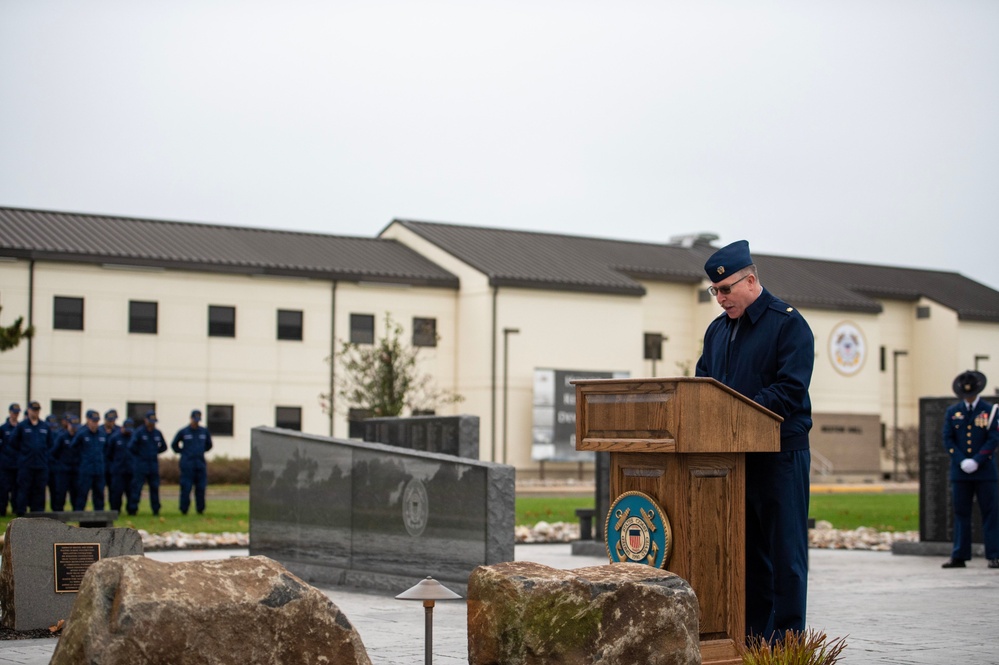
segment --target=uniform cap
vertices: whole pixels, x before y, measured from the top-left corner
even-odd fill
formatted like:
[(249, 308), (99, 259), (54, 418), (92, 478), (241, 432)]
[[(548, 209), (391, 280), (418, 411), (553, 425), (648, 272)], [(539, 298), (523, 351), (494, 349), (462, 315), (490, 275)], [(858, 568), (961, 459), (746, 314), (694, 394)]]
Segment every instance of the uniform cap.
[(962, 399), (969, 399), (974, 397), (983, 391), (987, 382), (985, 375), (977, 371), (969, 370), (960, 374), (955, 378), (952, 386), (955, 394)]
[(714, 284), (729, 277), (739, 270), (753, 264), (748, 241), (741, 240), (732, 243), (718, 250), (709, 257), (704, 267), (707, 276)]
[(122, 426), (123, 429), (130, 430), (134, 425), (134, 420), (131, 418), (126, 418), (123, 423)]
[(29, 403), (28, 408), (30, 410), (40, 410), (41, 408), (40, 404), (36, 401), (33, 401)]
[(9, 412), (18, 413), (21, 411), (20, 405), (17, 403), (11, 403), (9, 406)]
[(119, 416), (118, 415), (115, 409), (108, 409), (110, 410), (106, 411), (104, 415), (105, 419), (115, 419)]
[(158, 422), (157, 420), (155, 411), (150, 411), (146, 412), (145, 417), (147, 419), (152, 423), (154, 423)]
[(201, 411), (196, 409), (191, 411), (190, 418), (200, 420), (202, 415)]
[(94, 410), (89, 410), (85, 413), (88, 420), (100, 420), (100, 415), (98, 411)]

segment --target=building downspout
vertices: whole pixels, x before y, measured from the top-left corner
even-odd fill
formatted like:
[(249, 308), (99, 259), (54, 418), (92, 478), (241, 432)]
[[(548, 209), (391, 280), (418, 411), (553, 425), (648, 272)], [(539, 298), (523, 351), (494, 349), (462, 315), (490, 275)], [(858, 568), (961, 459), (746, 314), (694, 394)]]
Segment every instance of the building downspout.
[[(32, 400), (33, 346), (33, 335), (27, 339), (26, 389), (27, 393), (25, 400), (26, 404)], [(34, 277), (35, 259), (29, 260), (29, 279), (28, 328), (30, 329), (34, 326), (33, 315), (34, 289)]]
[(491, 447), (490, 462), (496, 462), (496, 421), (497, 399), (497, 374), (496, 370), (497, 354), (498, 286), (493, 286), (492, 317), (491, 371)]
[(328, 405), (329, 413), (329, 437), (334, 437), (334, 422), (335, 376), (336, 328), (335, 324), (336, 316), (336, 294), (338, 282), (335, 280), (331, 282), (331, 330), (330, 353), (329, 360), (330, 364), (329, 387), (329, 401)]

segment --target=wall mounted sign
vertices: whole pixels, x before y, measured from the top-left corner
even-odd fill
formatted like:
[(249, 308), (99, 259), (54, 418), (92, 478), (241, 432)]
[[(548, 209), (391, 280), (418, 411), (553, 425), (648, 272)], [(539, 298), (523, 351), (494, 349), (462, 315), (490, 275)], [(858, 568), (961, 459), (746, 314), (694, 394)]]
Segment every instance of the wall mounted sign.
[(835, 326), (831, 334), (829, 342), (829, 352), (830, 360), (834, 368), (840, 373), (847, 376), (851, 376), (857, 373), (863, 367), (867, 354), (867, 345), (862, 332), (859, 327), (851, 322), (845, 321)]
[(583, 371), (535, 368), (534, 375), (532, 433), (532, 461), (592, 461), (594, 453), (589, 451), (575, 451), (576, 421), (576, 396), (575, 387), (571, 382), (578, 379), (628, 378), (628, 372)]

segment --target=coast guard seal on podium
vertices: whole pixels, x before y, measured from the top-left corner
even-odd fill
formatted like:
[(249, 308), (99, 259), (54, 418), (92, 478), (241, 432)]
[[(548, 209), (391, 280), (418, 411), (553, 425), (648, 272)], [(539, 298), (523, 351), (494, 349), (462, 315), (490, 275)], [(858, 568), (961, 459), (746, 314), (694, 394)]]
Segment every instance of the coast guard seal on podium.
[(672, 533), (667, 515), (651, 497), (638, 491), (629, 491), (622, 494), (615, 500), (608, 513), (604, 531), (608, 555), (611, 562), (625, 562), (640, 563), (663, 569), (669, 559), (672, 547)]

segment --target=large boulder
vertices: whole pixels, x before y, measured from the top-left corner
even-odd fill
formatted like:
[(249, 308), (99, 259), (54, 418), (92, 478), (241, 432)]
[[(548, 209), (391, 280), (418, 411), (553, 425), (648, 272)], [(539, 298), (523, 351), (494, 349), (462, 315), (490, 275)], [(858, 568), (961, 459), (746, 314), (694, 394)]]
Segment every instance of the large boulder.
[(476, 568), (470, 577), (468, 588), (468, 645), (470, 665), (699, 665), (701, 661), (699, 647), (698, 600), (687, 582), (673, 573), (641, 564), (619, 563), (565, 571), (530, 562), (511, 562)]
[(91, 566), (84, 576), (80, 592), (52, 658), (51, 665), (143, 665), (162, 664), (217, 665), (242, 663), (371, 665), (357, 631), (329, 598), (266, 557), (238, 557), (221, 560), (163, 563), (135, 555), (103, 560)]

